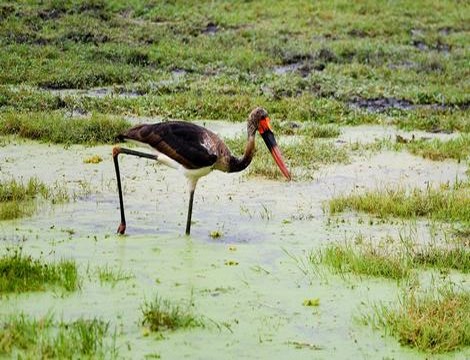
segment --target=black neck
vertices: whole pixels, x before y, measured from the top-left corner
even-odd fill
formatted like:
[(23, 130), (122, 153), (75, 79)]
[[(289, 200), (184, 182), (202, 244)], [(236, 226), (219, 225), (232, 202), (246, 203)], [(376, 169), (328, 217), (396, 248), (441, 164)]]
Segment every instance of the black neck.
[(229, 164), (229, 172), (238, 172), (243, 170), (248, 167), (248, 166), (251, 162), (253, 158), (255, 147), (255, 143), (254, 136), (249, 136), (248, 140), (243, 157), (239, 158), (232, 156), (230, 157)]

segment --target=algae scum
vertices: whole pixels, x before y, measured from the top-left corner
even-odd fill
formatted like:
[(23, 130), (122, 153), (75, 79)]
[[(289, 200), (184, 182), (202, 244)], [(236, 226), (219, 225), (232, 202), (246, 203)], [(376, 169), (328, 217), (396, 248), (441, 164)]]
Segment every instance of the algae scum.
[[(6, 1), (0, 4), (0, 279), (0, 358), (218, 358), (336, 358), (345, 359), (470, 358), (469, 277), (470, 264), (469, 98), (469, 5), (452, 1), (351, 2), (347, 1), (174, 1), (168, 2), (82, 0), (67, 2), (46, 1)], [(266, 107), (293, 181), (285, 182), (259, 138), (254, 161), (243, 174), (213, 173), (200, 180), (196, 190), (191, 238), (184, 235), (188, 197), (186, 180), (176, 172), (150, 160), (121, 156), (120, 163), (128, 226), (126, 236), (118, 236), (119, 205), (111, 150), (117, 134), (136, 123), (183, 119), (204, 125), (221, 135), (235, 154), (242, 155), (246, 140), (246, 117), (255, 106)]]
[[(4, 220), (0, 231), (2, 255), (20, 251), (22, 257), (51, 264), (69, 261), (76, 265), (79, 279), (73, 291), (46, 282), (42, 292), (2, 292), (2, 320), (5, 325), (11, 315), (27, 316), (4, 328), (12, 331), (19, 326), (34, 326), (34, 321), (43, 321), (51, 349), (58, 346), (53, 334), (64, 329), (87, 326), (97, 339), (79, 339), (84, 349), (81, 356), (140, 358), (149, 357), (182, 358), (240, 357), (244, 358), (331, 357), (341, 358), (360, 357), (419, 358), (422, 353), (402, 345), (390, 335), (367, 325), (376, 304), (395, 304), (405, 287), (425, 288), (451, 283), (468, 295), (468, 260), (459, 272), (444, 264), (439, 272), (412, 265), (400, 281), (385, 275), (347, 275), (349, 271), (333, 272), (313, 258), (316, 251), (328, 251), (328, 246), (346, 244), (384, 249), (385, 244), (399, 252), (388, 252), (391, 261), (400, 255), (401, 247), (426, 245), (452, 247), (457, 236), (452, 226), (417, 217), (413, 220), (370, 216), (363, 214), (330, 214), (326, 207), (327, 201), (340, 194), (391, 187), (426, 188), (465, 179), (466, 165), (452, 161), (434, 162), (407, 153), (386, 151), (356, 154), (350, 163), (325, 165), (313, 173), (313, 180), (287, 183), (239, 174), (213, 173), (201, 180), (196, 191), (192, 237), (183, 236), (187, 202), (186, 180), (175, 171), (148, 160), (122, 156), (122, 172), (128, 219), (128, 236), (118, 236), (114, 233), (119, 221), (118, 201), (110, 146), (87, 147), (40, 144), (9, 137), (2, 148), (2, 177), (29, 178), (38, 174), (46, 184), (62, 184), (70, 193), (70, 202), (53, 205), (43, 202), (32, 216), (15, 220)], [(387, 138), (392, 130), (384, 127), (363, 127), (363, 132)], [(358, 128), (344, 128), (336, 144), (344, 147), (344, 139), (354, 139)], [(448, 356), (465, 358), (469, 353), (458, 344)], [(13, 352), (33, 353), (36, 345), (23, 348), (17, 344), (11, 346)], [(208, 126), (223, 134), (223, 122), (205, 122)], [(234, 135), (243, 132), (243, 126), (226, 125)], [(344, 267), (349, 265), (347, 259), (339, 257)], [(279, 145), (290, 143), (286, 135)], [(104, 161), (86, 161), (99, 157)], [(49, 354), (60, 356), (60, 350)]]

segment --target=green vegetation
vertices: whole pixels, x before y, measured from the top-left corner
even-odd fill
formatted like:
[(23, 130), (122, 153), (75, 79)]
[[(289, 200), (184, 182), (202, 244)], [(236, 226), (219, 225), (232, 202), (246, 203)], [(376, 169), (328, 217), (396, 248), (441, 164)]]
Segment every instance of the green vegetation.
[(406, 144), (406, 148), (412, 153), (433, 160), (437, 160), (454, 159), (460, 161), (464, 161), (470, 158), (470, 134), (463, 134), (456, 138), (446, 141), (435, 139), (429, 141), (423, 140), (413, 141)]
[(414, 139), (414, 136), (410, 139), (397, 135), (395, 143), (388, 139), (381, 139), (369, 144), (363, 144), (357, 143), (352, 145), (354, 150), (360, 150), (379, 151), (384, 149), (393, 150), (400, 150), (405, 149), (413, 154), (435, 161), (440, 161), (448, 159), (453, 159), (459, 161), (465, 161), (470, 158), (470, 136), (467, 134), (461, 134), (457, 137), (449, 140), (432, 139), (426, 138)]
[[(308, 178), (313, 170), (317, 169), (320, 165), (336, 163), (345, 163), (349, 162), (349, 155), (347, 149), (343, 146), (337, 146), (331, 142), (306, 136), (302, 136), (297, 143), (280, 145), (281, 151), (287, 166), (291, 169), (299, 168), (299, 172), (294, 175), (294, 180), (298, 180)], [(246, 172), (246, 176), (259, 176), (271, 179), (283, 179), (282, 174), (272, 158), (272, 156), (262, 141), (258, 138), (256, 142), (256, 153), (252, 162), (249, 166)], [(236, 138), (225, 139), (225, 142), (231, 151), (235, 156), (242, 156), (246, 145), (246, 136), (240, 136)]]
[(103, 115), (93, 115), (89, 118), (72, 118), (60, 112), (20, 113), (9, 112), (0, 114), (0, 135), (17, 135), (21, 137), (36, 140), (55, 143), (70, 144), (74, 143), (83, 144), (112, 143), (116, 141), (116, 136), (121, 132), (130, 127), (130, 125), (127, 121)]
[(40, 198), (48, 200), (53, 204), (65, 202), (69, 200), (69, 196), (66, 190), (57, 184), (53, 187), (49, 187), (36, 178), (30, 178), (26, 184), (19, 182), (14, 179), (7, 181), (0, 181), (0, 220), (8, 220), (31, 215), (36, 209), (37, 203), (33, 200)]
[(470, 226), (466, 226), (459, 229), (456, 229), (452, 232), (454, 232), (453, 240), (454, 242), (470, 248)]
[(22, 313), (13, 315), (0, 322), (0, 355), (14, 355), (19, 358), (64, 359), (73, 359), (80, 358), (93, 359), (116, 358), (116, 349), (112, 346), (105, 346), (105, 337), (109, 335), (109, 324), (97, 319), (88, 320), (80, 318), (72, 322), (56, 321), (50, 316), (36, 320)]
[(204, 327), (205, 325), (202, 319), (193, 315), (190, 309), (190, 304), (183, 308), (179, 305), (173, 304), (168, 300), (156, 296), (152, 302), (145, 302), (142, 307), (142, 316), (143, 314), (142, 325), (147, 327), (152, 331), (157, 332), (167, 330), (175, 330), (181, 328)]
[(38, 259), (34, 259), (30, 256), (24, 255), (21, 249), (8, 250), (0, 259), (0, 294), (5, 293), (17, 292), (38, 291), (45, 290), (48, 286), (53, 287), (60, 287), (68, 291), (75, 291), (79, 286), (79, 280), (77, 267), (74, 261), (68, 260), (61, 260), (57, 262), (48, 262)]
[(373, 308), (374, 312), (372, 316), (368, 315), (363, 316), (363, 321), (377, 328), (382, 328), (385, 332), (398, 338), (401, 344), (416, 348), (422, 351), (434, 353), (450, 352), (470, 345), (470, 316), (470, 292), (460, 292), (448, 287), (416, 295), (416, 291), (405, 291), (398, 302), (398, 306), (387, 306), (383, 304), (376, 304)]
[(114, 287), (117, 282), (129, 280), (135, 277), (134, 275), (121, 269), (114, 269), (106, 265), (97, 268), (97, 274), (99, 279), (101, 283), (109, 283)]
[(430, 246), (422, 249), (411, 254), (411, 260), (414, 265), (419, 265), (436, 268), (441, 270), (448, 269), (454, 269), (466, 273), (470, 273), (470, 250), (461, 244), (453, 248), (442, 248), (435, 246)]
[(340, 245), (342, 244), (332, 244), (323, 249), (310, 255), (309, 260), (315, 266), (322, 264), (326, 265), (336, 273), (340, 274), (353, 273), (359, 275), (365, 275), (375, 277), (381, 277), (394, 279), (398, 280), (409, 276), (411, 269), (410, 263), (406, 253), (400, 252), (385, 251), (382, 249), (377, 249), (371, 245), (367, 246), (362, 246), (358, 248), (354, 247), (350, 244)]
[[(347, 1), (277, 1), (243, 2), (203, 1), (191, 3), (180, 1), (149, 4), (138, 1), (97, 1), (83, 0), (59, 3), (53, 0), (25, 1), (0, 4), (0, 68), (10, 70), (0, 73), (0, 112), (47, 112), (58, 110), (115, 114), (157, 115), (175, 118), (244, 120), (255, 105), (265, 106), (274, 119), (290, 121), (347, 124), (390, 122), (408, 128), (470, 131), (467, 111), (469, 102), (468, 77), (467, 21), (465, 8), (456, 7), (454, 2), (415, 2), (406, 0), (384, 6), (379, 2), (356, 3)], [(51, 91), (55, 89), (87, 89), (96, 87), (109, 87), (101, 91), (79, 93)]]
[(292, 122), (272, 122), (272, 124), (275, 134), (292, 135), (303, 135), (312, 138), (331, 138), (339, 136), (341, 132), (339, 126), (332, 124), (321, 124), (313, 122), (300, 124)]
[(321, 265), (325, 265), (333, 272), (342, 275), (350, 273), (375, 277), (380, 277), (398, 280), (409, 277), (414, 269), (423, 268), (433, 268), (442, 271), (453, 269), (466, 273), (470, 273), (470, 250), (461, 244), (457, 244), (452, 247), (447, 247), (430, 244), (423, 246), (412, 245), (416, 242), (411, 238), (404, 239), (401, 235), (398, 242), (390, 238), (383, 244), (374, 245), (370, 242), (364, 243), (362, 235), (358, 235), (353, 242), (329, 244), (324, 248), (311, 253), (308, 260), (316, 268)]
[(421, 216), (426, 216), (430, 218), (445, 221), (460, 221), (465, 224), (469, 224), (470, 216), (470, 182), (465, 183), (459, 182), (452, 186), (444, 185), (437, 189), (429, 187), (423, 190), (417, 188), (407, 191), (404, 188), (369, 191), (362, 194), (353, 193), (349, 195), (344, 195), (334, 198), (329, 201), (329, 210), (332, 214), (344, 211), (350, 209), (371, 213), (384, 218), (391, 216), (407, 218)]

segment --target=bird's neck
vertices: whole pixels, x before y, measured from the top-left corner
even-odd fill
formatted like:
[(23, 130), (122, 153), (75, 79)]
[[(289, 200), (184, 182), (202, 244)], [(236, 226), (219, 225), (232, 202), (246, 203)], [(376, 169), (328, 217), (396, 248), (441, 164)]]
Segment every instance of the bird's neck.
[(249, 135), (244, 154), (241, 158), (236, 158), (238, 157), (231, 156), (229, 166), (229, 172), (238, 172), (244, 170), (251, 162), (253, 158), (255, 150), (255, 135)]

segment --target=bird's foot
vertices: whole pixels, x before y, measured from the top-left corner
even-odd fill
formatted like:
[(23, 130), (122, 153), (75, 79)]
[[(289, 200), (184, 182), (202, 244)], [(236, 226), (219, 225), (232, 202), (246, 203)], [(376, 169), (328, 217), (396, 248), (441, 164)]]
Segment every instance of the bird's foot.
[(117, 230), (117, 234), (118, 233), (122, 235), (125, 233), (126, 228), (126, 224), (122, 222), (121, 222)]

